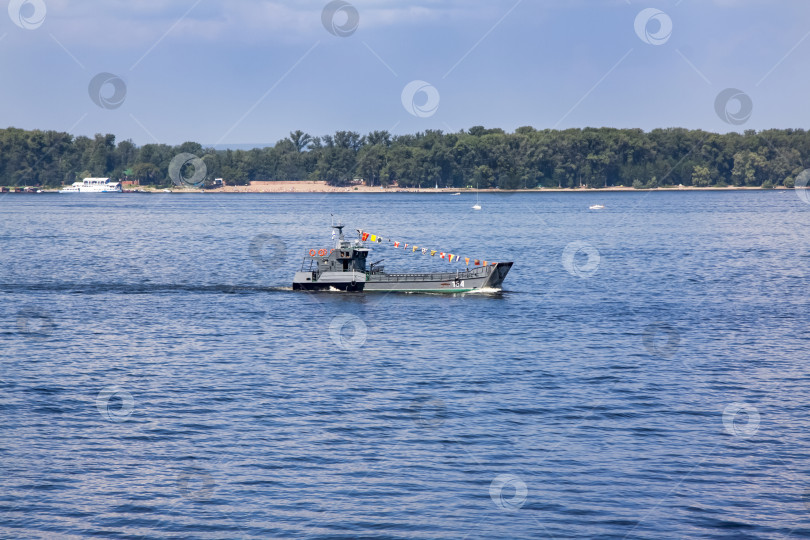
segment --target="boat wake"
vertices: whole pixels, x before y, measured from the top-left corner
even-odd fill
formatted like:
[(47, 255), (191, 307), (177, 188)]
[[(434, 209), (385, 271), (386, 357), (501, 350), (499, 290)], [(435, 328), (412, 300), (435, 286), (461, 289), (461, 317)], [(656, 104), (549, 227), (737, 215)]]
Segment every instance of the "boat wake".
[(492, 288), (488, 287), (484, 288), (475, 289), (464, 294), (499, 294), (504, 291), (500, 288)]
[(393, 294), (414, 295), (425, 296), (423, 295), (442, 296), (479, 295), (499, 295), (503, 293), (503, 289), (497, 288), (483, 288), (466, 291), (422, 291), (418, 290), (408, 291), (385, 291)]
[(244, 294), (289, 291), (293, 288), (289, 286), (233, 285), (225, 284), (207, 284), (151, 283), (82, 283), (46, 282), (44, 283), (0, 283), (0, 292), (9, 293), (17, 293), (23, 291), (80, 294), (171, 294), (187, 293), (208, 294)]

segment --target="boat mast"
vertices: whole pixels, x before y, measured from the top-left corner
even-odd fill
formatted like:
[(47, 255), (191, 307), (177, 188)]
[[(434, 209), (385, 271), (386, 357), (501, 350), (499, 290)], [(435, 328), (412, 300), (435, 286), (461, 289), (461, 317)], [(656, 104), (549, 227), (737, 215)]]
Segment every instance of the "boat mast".
[[(335, 249), (340, 249), (341, 245), (344, 241), (343, 229), (345, 225), (339, 221), (337, 225), (332, 225), (332, 228), (337, 230), (337, 238), (336, 240)], [(333, 230), (333, 237), (335, 236), (335, 232)]]

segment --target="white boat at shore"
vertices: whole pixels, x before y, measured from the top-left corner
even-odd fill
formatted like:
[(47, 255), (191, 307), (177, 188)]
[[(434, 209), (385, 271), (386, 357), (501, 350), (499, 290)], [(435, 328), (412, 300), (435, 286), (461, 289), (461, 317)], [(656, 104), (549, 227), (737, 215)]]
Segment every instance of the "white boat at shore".
[(112, 181), (108, 178), (93, 178), (89, 177), (81, 181), (74, 182), (71, 186), (60, 189), (58, 193), (122, 193), (122, 188), (120, 182), (116, 181)]

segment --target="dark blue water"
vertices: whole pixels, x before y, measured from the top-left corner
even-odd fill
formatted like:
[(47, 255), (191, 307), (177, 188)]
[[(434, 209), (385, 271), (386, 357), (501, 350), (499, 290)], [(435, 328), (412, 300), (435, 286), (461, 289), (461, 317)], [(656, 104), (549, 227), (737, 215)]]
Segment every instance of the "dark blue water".
[[(469, 195), (8, 195), (0, 198), (0, 459), (0, 537), (401, 538), (665, 538), (810, 538), (808, 296), (810, 207), (789, 192), (709, 192), (481, 195), (483, 211), (475, 212)], [(423, 246), (477, 258), (515, 261), (502, 294), (433, 295), (296, 293), (288, 289), (304, 250), (328, 244), (331, 212), (355, 227)], [(449, 267), (447, 262), (380, 246), (387, 270)]]

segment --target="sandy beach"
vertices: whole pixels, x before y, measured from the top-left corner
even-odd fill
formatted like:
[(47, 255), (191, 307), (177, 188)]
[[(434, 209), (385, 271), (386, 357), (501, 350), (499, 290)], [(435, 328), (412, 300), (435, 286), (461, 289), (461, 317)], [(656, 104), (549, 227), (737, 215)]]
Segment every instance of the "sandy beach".
[(228, 193), (292, 193), (353, 192), (372, 192), (397, 191), (397, 188), (383, 189), (379, 187), (370, 187), (362, 185), (347, 187), (337, 187), (328, 185), (325, 181), (253, 181), (247, 186), (225, 186), (225, 187), (206, 191)]
[[(396, 186), (384, 188), (379, 186), (372, 187), (361, 185), (342, 187), (329, 186), (325, 181), (254, 181), (246, 186), (227, 186), (216, 189), (207, 189), (207, 193), (395, 193), (399, 192), (418, 193), (475, 193), (476, 189), (462, 188), (401, 188)], [(663, 187), (651, 189), (637, 189), (630, 187), (619, 186), (603, 188), (544, 188), (511, 190), (489, 189), (480, 189), (480, 193), (491, 192), (585, 192), (592, 193), (614, 191), (671, 191), (678, 190), (717, 191), (740, 190), (760, 190), (760, 187), (701, 187), (685, 186)]]

